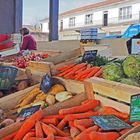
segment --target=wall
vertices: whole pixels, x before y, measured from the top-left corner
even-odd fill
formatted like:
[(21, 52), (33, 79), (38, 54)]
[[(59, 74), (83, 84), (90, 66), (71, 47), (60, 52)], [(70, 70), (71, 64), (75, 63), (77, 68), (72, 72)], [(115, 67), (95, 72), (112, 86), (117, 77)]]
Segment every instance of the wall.
[(76, 40), (63, 40), (61, 41), (55, 41), (51, 42), (43, 41), (39, 41), (37, 42), (38, 50), (59, 50), (64, 52), (75, 49), (80, 47), (80, 42)]

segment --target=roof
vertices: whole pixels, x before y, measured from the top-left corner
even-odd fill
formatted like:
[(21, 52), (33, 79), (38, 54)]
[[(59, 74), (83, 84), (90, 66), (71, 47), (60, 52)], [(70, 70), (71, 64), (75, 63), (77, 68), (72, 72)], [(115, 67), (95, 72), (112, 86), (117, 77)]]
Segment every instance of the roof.
[[(111, 5), (124, 2), (125, 1), (127, 0), (106, 0), (101, 2), (100, 2), (88, 5), (78, 8), (74, 9), (64, 12), (59, 15), (61, 17), (74, 14), (79, 13), (90, 10), (93, 9), (91, 10), (95, 9), (100, 8), (102, 7)], [(44, 18), (46, 19), (40, 20), (43, 22), (49, 20), (49, 18)]]

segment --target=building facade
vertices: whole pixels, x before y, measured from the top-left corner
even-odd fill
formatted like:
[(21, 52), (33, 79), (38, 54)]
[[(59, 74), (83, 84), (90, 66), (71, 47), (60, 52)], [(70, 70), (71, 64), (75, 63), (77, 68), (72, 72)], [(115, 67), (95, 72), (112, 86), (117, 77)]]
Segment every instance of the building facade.
[[(138, 24), (140, 21), (140, 0), (105, 0), (105, 1), (89, 5), (75, 9), (65, 12), (59, 15), (59, 38), (62, 39), (80, 39), (78, 31), (82, 28), (98, 27), (99, 36), (109, 35), (122, 34), (130, 24)], [(42, 25), (42, 31), (45, 32), (49, 32), (49, 23), (48, 19), (45, 19), (41, 21)]]

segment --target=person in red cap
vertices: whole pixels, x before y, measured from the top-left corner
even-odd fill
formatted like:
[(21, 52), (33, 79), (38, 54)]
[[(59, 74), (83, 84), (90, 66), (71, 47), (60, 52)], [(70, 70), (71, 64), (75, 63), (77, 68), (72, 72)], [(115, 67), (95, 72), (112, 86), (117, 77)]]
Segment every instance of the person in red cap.
[(21, 51), (24, 50), (37, 50), (37, 44), (35, 40), (30, 34), (29, 30), (27, 28), (24, 28), (20, 29), (20, 32), (23, 37), (23, 38), (20, 49)]

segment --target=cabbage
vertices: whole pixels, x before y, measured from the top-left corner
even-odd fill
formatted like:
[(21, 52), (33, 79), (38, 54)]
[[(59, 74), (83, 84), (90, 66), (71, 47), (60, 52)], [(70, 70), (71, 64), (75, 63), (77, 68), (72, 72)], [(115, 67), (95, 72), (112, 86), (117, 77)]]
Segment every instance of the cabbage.
[(137, 80), (128, 78), (123, 78), (119, 81), (122, 83), (135, 86), (140, 86)]
[(129, 77), (130, 78), (135, 78), (133, 79), (138, 78), (139, 80), (140, 76), (140, 55), (131, 55), (127, 57), (124, 61), (122, 65), (123, 65), (123, 68), (125, 75)]
[(121, 65), (117, 63), (109, 63), (111, 64), (107, 64), (107, 65), (103, 67), (103, 78), (109, 80), (115, 81), (119, 81), (123, 76), (123, 70)]

